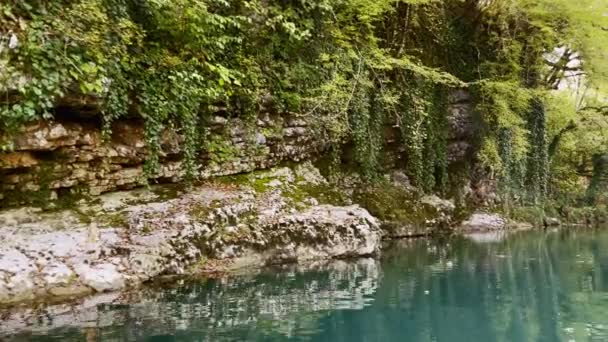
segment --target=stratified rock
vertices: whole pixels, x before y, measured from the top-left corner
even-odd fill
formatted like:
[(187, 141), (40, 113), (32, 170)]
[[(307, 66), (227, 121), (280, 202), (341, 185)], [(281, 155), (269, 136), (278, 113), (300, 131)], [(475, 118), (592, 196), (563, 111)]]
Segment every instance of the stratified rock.
[[(379, 252), (381, 235), (377, 219), (372, 216), (364, 209), (358, 206), (342, 207), (327, 205), (320, 205), (299, 213), (282, 217), (276, 222), (270, 224), (263, 229), (267, 232), (264, 237), (265, 242), (270, 248), (262, 252), (266, 263), (278, 263), (284, 260), (290, 260), (301, 261), (339, 257), (349, 257), (374, 255)], [(267, 218), (261, 218), (262, 222)]]
[[(0, 137), (10, 139), (14, 148), (13, 152), (0, 152), (0, 207), (5, 206), (45, 203), (53, 197), (85, 194), (95, 196), (111, 191), (140, 187), (144, 177), (143, 166), (148, 155), (143, 122), (132, 120), (117, 120), (113, 123), (111, 139), (104, 141), (100, 128), (94, 121), (58, 121), (34, 121), (9, 137)], [(323, 141), (313, 139), (312, 130), (302, 119), (290, 119), (288, 114), (285, 121), (281, 116), (272, 117), (272, 134), (267, 133), (270, 122), (263, 121), (260, 126), (251, 126), (238, 119), (231, 119), (229, 126), (226, 119), (220, 116), (214, 116), (210, 123), (208, 140), (214, 141), (214, 148), (200, 154), (198, 177), (203, 178), (236, 174), (269, 168), (286, 161), (301, 161), (309, 158), (322, 149)], [(183, 181), (185, 174), (182, 158), (183, 137), (170, 128), (160, 133), (160, 168), (153, 178), (162, 179), (163, 183)], [(222, 156), (217, 156), (218, 150), (222, 152)], [(290, 126), (291, 122), (299, 126)]]

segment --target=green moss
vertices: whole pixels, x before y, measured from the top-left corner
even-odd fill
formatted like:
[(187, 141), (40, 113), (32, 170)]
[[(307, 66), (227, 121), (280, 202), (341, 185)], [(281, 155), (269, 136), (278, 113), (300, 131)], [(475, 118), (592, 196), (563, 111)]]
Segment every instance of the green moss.
[(99, 218), (99, 220), (102, 224), (107, 225), (111, 227), (117, 228), (124, 227), (124, 228), (128, 227), (128, 222), (126, 214), (122, 212), (117, 212), (119, 213), (113, 213), (101, 215)]
[(198, 261), (190, 266), (190, 271), (192, 271), (187, 273), (195, 273), (198, 271), (202, 270), (208, 262), (210, 260), (205, 256), (201, 256)]
[(143, 227), (141, 228), (141, 232), (145, 234), (148, 234), (152, 232), (153, 230), (152, 225), (151, 225), (148, 223), (144, 223)]
[(369, 211), (374, 216), (385, 222), (392, 222), (407, 225), (420, 226), (424, 226), (427, 220), (437, 217), (438, 213), (434, 207), (420, 203), (417, 194), (409, 193), (402, 188), (394, 185), (388, 182), (381, 182), (376, 184), (364, 186), (356, 191), (353, 197), (354, 201)]
[(48, 187), (37, 191), (26, 191), (14, 190), (2, 192), (4, 197), (0, 202), (0, 208), (8, 208), (17, 207), (25, 205), (30, 205), (38, 207), (48, 211), (53, 211), (69, 209), (73, 209), (77, 207), (78, 202), (84, 199), (89, 199), (88, 194), (88, 189), (83, 186), (77, 186), (64, 191), (58, 190), (57, 198), (53, 199), (56, 190), (49, 189)]
[(215, 181), (221, 184), (238, 186), (241, 187), (249, 187), (256, 191), (256, 193), (264, 193), (269, 189), (268, 184), (274, 179), (268, 176), (267, 172), (261, 171), (255, 171), (255, 172), (232, 175), (215, 178), (214, 181)]
[(318, 203), (340, 206), (349, 204), (348, 195), (331, 185), (313, 184), (306, 183), (306, 184), (301, 183), (288, 189), (282, 193), (283, 195), (295, 203), (302, 203), (307, 199), (314, 198), (320, 202)]
[(207, 205), (199, 204), (191, 206), (189, 212), (190, 215), (195, 218), (202, 221), (208, 219), (210, 214), (216, 209), (223, 205), (222, 201), (218, 200), (214, 200)]
[(67, 285), (71, 285), (75, 283), (76, 283), (79, 278), (79, 277), (76, 273), (72, 273), (68, 278), (67, 281)]
[(283, 126), (281, 122), (278, 122), (278, 123), (274, 125), (269, 127), (265, 127), (261, 129), (261, 134), (268, 139), (279, 140), (279, 139), (283, 139)]

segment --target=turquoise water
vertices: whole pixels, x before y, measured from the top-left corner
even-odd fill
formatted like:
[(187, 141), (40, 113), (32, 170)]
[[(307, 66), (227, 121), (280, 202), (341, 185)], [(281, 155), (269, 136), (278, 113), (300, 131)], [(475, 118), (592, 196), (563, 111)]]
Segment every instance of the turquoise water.
[(9, 340), (22, 341), (329, 341), (463, 341), (608, 341), (608, 231), (518, 232), (502, 240), (500, 236), (480, 236), (442, 240), (418, 240), (395, 243), (385, 250), (380, 260), (366, 259), (325, 263), (303, 267), (286, 267), (265, 270), (253, 275), (184, 283), (163, 289), (146, 289), (131, 297), (99, 299), (97, 304), (81, 311), (51, 313), (21, 329), (10, 318), (0, 322), (4, 330), (15, 329)]

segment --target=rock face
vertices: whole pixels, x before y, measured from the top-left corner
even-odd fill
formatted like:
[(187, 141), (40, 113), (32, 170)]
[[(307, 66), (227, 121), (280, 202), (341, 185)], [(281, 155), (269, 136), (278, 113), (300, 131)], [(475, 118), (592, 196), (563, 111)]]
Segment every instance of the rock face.
[[(0, 152), (0, 207), (29, 204), (33, 202), (43, 203), (67, 196), (88, 194), (93, 196), (112, 191), (130, 189), (140, 186), (144, 174), (143, 167), (147, 154), (143, 122), (125, 119), (116, 121), (112, 128), (112, 135), (108, 141), (104, 141), (100, 128), (91, 117), (77, 121), (56, 120), (32, 123), (10, 136), (0, 136), (0, 143), (8, 142), (13, 148), (11, 152)], [(316, 139), (310, 122), (294, 114), (275, 114), (261, 113), (254, 125), (235, 119), (227, 118), (223, 112), (209, 118), (207, 125), (209, 133), (205, 138), (205, 143), (197, 158), (201, 166), (197, 175), (203, 178), (235, 174), (273, 167), (284, 161), (302, 161), (318, 154), (325, 146), (322, 139)], [(452, 163), (462, 163), (471, 152), (473, 135), (471, 98), (466, 91), (458, 90), (452, 93), (448, 109), (449, 136), (448, 149), (448, 160)], [(161, 136), (160, 169), (152, 182), (173, 183), (181, 182), (184, 176), (181, 146), (184, 138), (169, 128)], [(387, 121), (384, 135), (387, 168), (392, 168), (403, 164), (405, 153), (399, 129)]]
[[(50, 214), (28, 207), (0, 212), (0, 303), (15, 302), (48, 296), (57, 297), (81, 293), (110, 291), (138, 284), (159, 275), (186, 273), (190, 267), (211, 259), (229, 268), (340, 257), (372, 255), (378, 252), (382, 235), (379, 222), (364, 209), (352, 204), (352, 199), (338, 205), (320, 204), (317, 198), (309, 197), (293, 200), (285, 196), (292, 184), (322, 185), (327, 181), (315, 170), (298, 166), (294, 172), (278, 169), (273, 171), (273, 179), (262, 185), (269, 190), (261, 193), (228, 186), (206, 185), (166, 200), (155, 195), (129, 202), (131, 192), (123, 192), (140, 186), (147, 152), (142, 122), (124, 119), (113, 123), (111, 139), (104, 141), (99, 127), (90, 118), (78, 121), (48, 121), (33, 123), (10, 136), (0, 136), (1, 142), (11, 142), (12, 152), (0, 152), (0, 208), (18, 206), (33, 202), (45, 206), (52, 201), (80, 194), (98, 196), (100, 204), (89, 204), (75, 211), (60, 211)], [(293, 114), (278, 115), (260, 114), (255, 125), (217, 115), (209, 119), (205, 146), (198, 156), (201, 166), (197, 175), (204, 179), (218, 176), (234, 175), (273, 167), (282, 162), (307, 160), (325, 148), (323, 140), (315, 139), (311, 123)], [(428, 234), (437, 226), (450, 226), (454, 204), (431, 196), (422, 199), (423, 210), (410, 215), (410, 203), (395, 201), (394, 195), (377, 196), (378, 212), (390, 201), (394, 208), (381, 218), (383, 227), (392, 224), (386, 236), (403, 237)], [(461, 163), (469, 152), (472, 133), (470, 100), (466, 92), (456, 91), (451, 98), (449, 109), (449, 159), (451, 163)], [(184, 138), (168, 129), (161, 136), (160, 169), (154, 181), (178, 184), (184, 176), (181, 146)], [(392, 168), (405, 158), (398, 128), (388, 125), (385, 130), (386, 166)], [(415, 191), (404, 174), (395, 172), (392, 180), (399, 193)], [(415, 216), (406, 226), (398, 222), (402, 216)], [(436, 218), (426, 221), (427, 214)]]
[[(59, 212), (50, 218), (34, 210), (20, 209), (1, 213), (0, 222), (4, 222), (0, 229), (0, 303), (10, 303), (46, 297), (61, 297), (74, 294), (111, 291), (137, 285), (160, 275), (181, 274), (192, 271), (192, 267), (204, 268), (210, 260), (228, 270), (246, 267), (291, 262), (298, 263), (340, 257), (369, 256), (379, 252), (381, 237), (379, 222), (364, 209), (355, 205), (347, 206), (319, 205), (314, 201), (301, 201), (308, 204), (296, 203), (282, 192), (294, 181), (307, 182), (302, 176), (280, 169), (274, 174), (284, 185), (261, 192), (221, 185), (207, 185), (195, 188), (172, 199), (138, 204), (116, 203), (112, 195), (91, 207), (81, 208), (83, 212), (96, 212), (92, 222), (81, 222), (68, 214)], [(319, 181), (315, 172), (307, 172), (307, 177), (312, 181)], [(72, 222), (70, 229), (64, 229), (65, 222)]]
[(473, 147), (472, 142), (475, 133), (472, 115), (474, 111), (470, 94), (465, 90), (460, 89), (452, 91), (449, 97), (448, 116), (449, 137), (448, 148), (448, 161), (451, 163), (456, 163), (464, 161), (468, 155), (472, 152)]
[[(97, 195), (110, 191), (133, 188), (141, 185), (143, 166), (147, 152), (142, 122), (123, 120), (113, 124), (111, 140), (104, 141), (99, 127), (90, 122), (50, 121), (33, 123), (11, 137), (3, 137), (11, 141), (13, 152), (0, 152), (0, 206), (27, 204), (32, 198), (43, 202), (68, 194), (86, 194)], [(210, 119), (209, 134), (205, 139), (207, 143), (198, 157), (202, 167), (199, 174), (202, 178), (234, 174), (272, 167), (283, 161), (298, 161), (308, 158), (322, 148), (321, 142), (314, 138), (307, 122), (294, 116), (262, 115), (255, 126), (247, 128), (244, 122), (217, 116)], [(181, 146), (183, 137), (168, 129), (161, 136), (161, 167), (156, 177), (158, 181), (175, 183), (183, 179), (184, 173)]]
[(261, 247), (269, 242), (272, 247), (263, 253), (265, 263), (269, 263), (294, 260), (301, 261), (339, 257), (354, 257), (370, 255), (379, 253), (380, 237), (377, 220), (366, 211), (358, 206), (338, 207), (327, 205), (313, 207), (303, 212), (279, 218), (270, 217), (270, 221), (263, 223), (269, 227), (267, 236), (256, 242)]

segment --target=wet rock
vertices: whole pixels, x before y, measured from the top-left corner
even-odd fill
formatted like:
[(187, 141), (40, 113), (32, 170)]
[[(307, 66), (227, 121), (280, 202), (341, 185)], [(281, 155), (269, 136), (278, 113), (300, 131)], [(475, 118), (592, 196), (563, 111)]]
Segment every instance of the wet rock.
[[(302, 265), (282, 265), (283, 272), (278, 273), (279, 279), (286, 279), (280, 291), (262, 281), (252, 273), (248, 276), (223, 278), (221, 282), (215, 282), (203, 292), (190, 288), (192, 294), (196, 293), (196, 301), (167, 302), (167, 296), (172, 293), (173, 289), (141, 288), (126, 297), (116, 293), (101, 293), (70, 304), (49, 305), (43, 310), (20, 308), (4, 312), (0, 320), (0, 339), (11, 340), (13, 334), (23, 333), (23, 337), (46, 335), (51, 331), (85, 331), (89, 329), (107, 330), (111, 327), (122, 326), (131, 327), (137, 337), (137, 331), (153, 331), (157, 334), (174, 334), (176, 327), (183, 329), (195, 329), (189, 323), (194, 321), (202, 340), (216, 341), (218, 335), (237, 329), (245, 329), (252, 324), (259, 324), (270, 319), (294, 327), (302, 320), (300, 315), (294, 316), (294, 312), (316, 315), (336, 309), (362, 310), (366, 307), (380, 285), (382, 275), (379, 259), (362, 258), (354, 261), (336, 260), (313, 262)], [(233, 308), (241, 299), (246, 300), (248, 307), (257, 309), (250, 315), (234, 315)], [(310, 272), (305, 275), (312, 278), (306, 283), (290, 281), (296, 272)], [(207, 303), (214, 303), (213, 310), (207, 310)], [(180, 315), (166, 315), (167, 309)], [(287, 329), (284, 336), (286, 340), (291, 330)], [(207, 319), (201, 320), (201, 309)], [(250, 294), (246, 299), (244, 293)]]
[(423, 226), (418, 226), (410, 224), (394, 222), (387, 222), (382, 224), (382, 229), (385, 237), (392, 239), (397, 239), (419, 237), (425, 236), (429, 235), (432, 231), (429, 227)]

